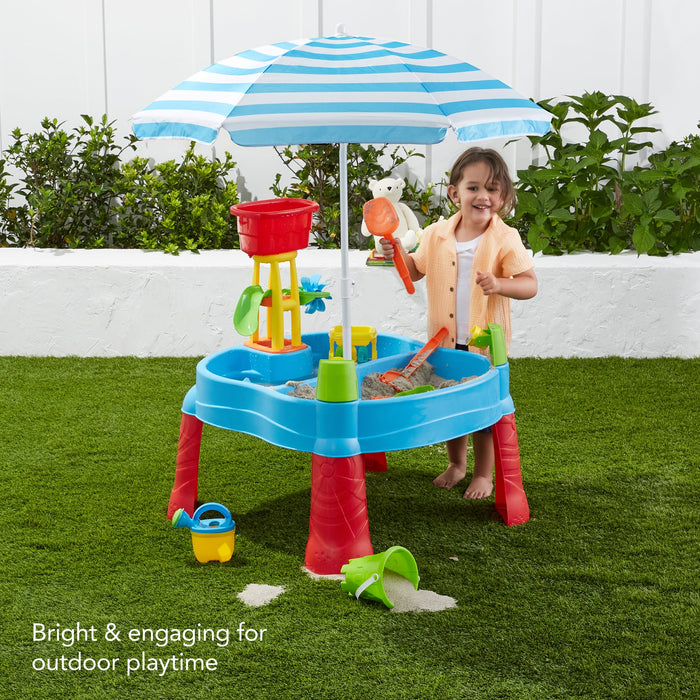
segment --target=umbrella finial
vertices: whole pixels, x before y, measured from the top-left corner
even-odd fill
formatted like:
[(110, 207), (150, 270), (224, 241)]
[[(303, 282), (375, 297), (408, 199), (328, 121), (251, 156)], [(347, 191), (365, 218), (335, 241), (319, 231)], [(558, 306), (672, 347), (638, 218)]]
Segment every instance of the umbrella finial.
[(343, 23), (339, 23), (336, 27), (336, 35), (339, 36), (349, 36), (346, 31), (345, 29), (345, 25)]

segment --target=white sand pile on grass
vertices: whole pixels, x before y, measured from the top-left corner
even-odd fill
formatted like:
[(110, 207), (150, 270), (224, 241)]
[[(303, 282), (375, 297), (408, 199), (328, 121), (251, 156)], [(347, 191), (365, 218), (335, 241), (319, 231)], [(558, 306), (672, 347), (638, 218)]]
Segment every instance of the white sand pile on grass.
[(243, 591), (239, 593), (237, 597), (245, 604), (252, 607), (257, 607), (268, 604), (286, 590), (281, 586), (277, 586), (261, 584), (249, 584)]
[(439, 611), (456, 607), (458, 602), (453, 598), (426, 590), (415, 590), (412, 582), (406, 578), (389, 570), (385, 569), (383, 575), (384, 590), (388, 598), (395, 606), (390, 610), (395, 613), (410, 612)]
[[(410, 580), (386, 568), (383, 573), (383, 586), (388, 599), (395, 605), (390, 612), (434, 612), (456, 607), (458, 602), (453, 598), (426, 590), (415, 590)], [(320, 575), (310, 571), (305, 567), (301, 569), (311, 578), (315, 580), (327, 579), (345, 581), (345, 574)]]

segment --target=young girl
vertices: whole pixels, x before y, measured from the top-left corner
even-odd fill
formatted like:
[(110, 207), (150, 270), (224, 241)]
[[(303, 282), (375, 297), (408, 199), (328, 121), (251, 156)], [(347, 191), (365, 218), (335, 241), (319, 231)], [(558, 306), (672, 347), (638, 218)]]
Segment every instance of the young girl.
[[(466, 342), (474, 325), (486, 328), (490, 322), (503, 326), (507, 348), (510, 342), (510, 299), (529, 299), (537, 294), (537, 283), (532, 260), (516, 230), (506, 225), (501, 218), (511, 211), (515, 203), (515, 192), (506, 164), (496, 150), (473, 147), (459, 157), (452, 168), (447, 194), (460, 211), (450, 218), (427, 226), (417, 251), (409, 255), (398, 245), (413, 281), (426, 278), (428, 302), (428, 337), (444, 326), (449, 330), (442, 346), (467, 350)], [(489, 497), (493, 489), (494, 450), (490, 427), (473, 435), (475, 465), (471, 481), (464, 494), (464, 498), (477, 499)], [(449, 467), (432, 482), (438, 487), (450, 489), (466, 477), (468, 435), (447, 441)], [(382, 249), (385, 257), (392, 258), (393, 246), (382, 238)]]

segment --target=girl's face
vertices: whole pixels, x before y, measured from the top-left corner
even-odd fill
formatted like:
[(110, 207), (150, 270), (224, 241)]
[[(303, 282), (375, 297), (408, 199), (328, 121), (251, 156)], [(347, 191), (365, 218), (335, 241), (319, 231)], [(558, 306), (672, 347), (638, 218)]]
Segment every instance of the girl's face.
[(464, 168), (459, 184), (448, 186), (448, 195), (453, 202), (461, 211), (463, 224), (485, 230), (494, 214), (498, 213), (504, 205), (504, 199), (499, 184), (490, 180), (491, 171), (489, 165), (484, 162), (476, 162), (468, 165)]

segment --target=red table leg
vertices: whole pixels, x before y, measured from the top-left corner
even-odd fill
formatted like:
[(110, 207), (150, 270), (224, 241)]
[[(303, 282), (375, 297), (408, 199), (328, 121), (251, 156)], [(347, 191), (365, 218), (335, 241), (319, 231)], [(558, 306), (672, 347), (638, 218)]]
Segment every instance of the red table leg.
[(388, 468), (387, 464), (386, 453), (382, 452), (375, 453), (367, 453), (363, 455), (365, 471), (374, 472), (386, 472)]
[(520, 459), (515, 418), (514, 413), (503, 416), (492, 428), (495, 453), (495, 508), (508, 526), (525, 523), (529, 518), (529, 507), (522, 483)]
[(309, 539), (306, 546), (305, 565), (312, 572), (323, 575), (340, 573), (341, 567), (351, 559), (373, 554), (369, 533), (365, 483), (365, 460), (363, 455), (340, 458), (326, 457), (312, 454), (312, 472)]
[(203, 424), (196, 416), (183, 413), (181, 421), (176, 468), (175, 480), (168, 505), (167, 514), (169, 520), (179, 508), (183, 508), (190, 516), (194, 513), (197, 495), (199, 462)]

